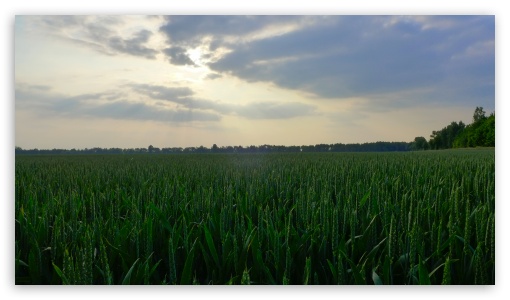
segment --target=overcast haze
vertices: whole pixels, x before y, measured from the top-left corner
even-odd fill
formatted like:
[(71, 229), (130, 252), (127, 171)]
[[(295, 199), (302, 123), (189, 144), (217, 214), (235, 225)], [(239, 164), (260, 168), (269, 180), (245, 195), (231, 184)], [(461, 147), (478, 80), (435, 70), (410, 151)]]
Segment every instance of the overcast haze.
[(102, 16), (16, 16), (14, 29), (15, 49), (15, 144), (25, 149), (116, 147), (127, 148), (146, 147), (151, 144), (157, 147), (252, 145), (304, 145), (324, 143), (357, 143), (381, 141), (411, 141), (417, 136), (429, 137), (430, 133), (456, 120), (469, 124), (476, 106), (483, 106), (487, 113), (495, 111), (495, 16), (153, 16)]

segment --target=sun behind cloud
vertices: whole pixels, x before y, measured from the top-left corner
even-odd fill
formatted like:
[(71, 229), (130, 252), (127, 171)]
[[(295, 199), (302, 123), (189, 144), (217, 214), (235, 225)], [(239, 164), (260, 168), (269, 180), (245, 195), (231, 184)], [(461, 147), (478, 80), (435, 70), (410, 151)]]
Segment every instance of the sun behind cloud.
[[(474, 106), (482, 106), (488, 111), (495, 111), (495, 16), (185, 16), (91, 16), (77, 16), (17, 16), (15, 24), (15, 76), (16, 144), (25, 148), (58, 146), (67, 148), (92, 146), (113, 147), (114, 136), (125, 136), (138, 131), (128, 143), (134, 147), (149, 143), (161, 146), (194, 146), (213, 142), (220, 145), (283, 144), (289, 145), (386, 141), (409, 141), (453, 120), (468, 122)], [(56, 139), (63, 128), (68, 132), (95, 132), (63, 140)], [(94, 124), (100, 124), (106, 129), (101, 131)], [(53, 131), (40, 131), (49, 127)]]

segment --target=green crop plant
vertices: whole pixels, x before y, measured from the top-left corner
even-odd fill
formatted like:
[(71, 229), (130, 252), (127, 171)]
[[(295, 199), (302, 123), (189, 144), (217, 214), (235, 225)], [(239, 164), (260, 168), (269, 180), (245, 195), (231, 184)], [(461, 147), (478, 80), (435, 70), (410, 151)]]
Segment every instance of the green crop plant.
[(396, 153), (182, 154), (94, 155), (17, 155), (15, 164), (15, 284), (371, 284), (495, 284), (495, 150), (479, 149)]

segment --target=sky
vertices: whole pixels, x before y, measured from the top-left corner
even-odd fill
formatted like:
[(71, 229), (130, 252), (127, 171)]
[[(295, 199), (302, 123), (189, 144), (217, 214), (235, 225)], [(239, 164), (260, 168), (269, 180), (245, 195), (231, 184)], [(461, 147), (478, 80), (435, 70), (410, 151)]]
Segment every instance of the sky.
[(15, 145), (27, 149), (114, 147), (126, 148), (149, 147), (168, 147), (250, 145), (305, 145), (386, 141), (411, 141), (418, 136), (428, 137), (433, 130), (439, 130), (454, 121), (470, 124), (475, 107), (482, 106), (488, 114), (495, 111), (495, 15), (150, 15), (97, 15), (16, 15), (14, 25)]
[[(256, 1), (214, 0), (162, 1), (158, 0), (126, 1), (119, 6), (115, 1), (16, 0), (2, 2), (2, 35), (3, 78), (0, 82), (4, 96), (0, 113), (2, 144), (0, 148), (0, 188), (4, 199), (14, 199), (15, 168), (14, 145), (26, 148), (146, 147), (150, 144), (160, 147), (221, 144), (296, 144), (382, 140), (410, 141), (416, 136), (428, 137), (431, 131), (442, 128), (455, 119), (469, 123), (475, 106), (483, 106), (489, 113), (497, 102), (498, 118), (496, 195), (499, 200), (509, 198), (504, 182), (508, 168), (507, 141), (503, 135), (507, 128), (508, 64), (510, 20), (506, 4), (499, 0), (430, 0), (426, 1), (372, 0), (342, 1), (317, 0), (309, 1)], [(320, 33), (296, 44), (298, 36), (313, 32), (312, 23), (305, 27), (279, 26), (283, 32), (264, 35), (248, 30), (250, 22), (228, 26), (228, 33), (212, 35), (217, 26), (195, 23), (183, 28), (184, 21), (167, 27), (165, 18), (155, 18), (129, 26), (127, 18), (121, 22), (80, 21), (72, 25), (72, 19), (46, 22), (36, 15), (134, 15), (138, 14), (211, 15), (367, 15), (412, 16), (409, 21), (421, 15), (485, 15), (485, 20), (467, 21), (470, 17), (445, 17), (428, 24), (408, 22), (408, 35), (390, 30), (403, 27), (376, 25), (371, 22), (353, 22), (350, 27), (336, 23), (339, 31), (322, 47), (311, 42), (326, 39), (327, 30), (334, 27), (335, 21), (314, 28)], [(176, 289), (171, 292), (187, 297), (194, 295), (220, 299), (256, 299), (279, 296), (306, 299), (320, 295), (335, 296), (341, 295), (376, 297), (384, 299), (421, 299), (462, 297), (468, 299), (487, 297), (498, 299), (510, 293), (504, 266), (495, 270), (497, 283), (493, 288), (431, 289), (408, 290), (352, 288), (292, 289), (250, 289), (249, 293), (240, 290)], [(181, 101), (203, 99), (208, 105), (223, 105), (223, 114), (211, 108), (201, 110), (219, 116), (219, 120), (176, 122), (177, 109), (170, 113), (156, 109), (164, 105), (187, 109)], [(493, 97), (483, 101), (484, 90), (481, 86), (483, 55), (475, 55), (485, 41), (494, 41), (494, 22), (496, 28), (497, 84), (494, 102), (494, 73), (491, 73)], [(290, 118), (262, 119), (264, 109), (271, 111), (270, 103), (300, 103), (313, 108), (311, 112)], [(0, 274), (0, 289), (18, 299), (41, 297), (40, 289), (15, 289), (12, 271), (5, 267)], [(11, 245), (14, 238), (14, 201), (2, 201), (3, 226), (2, 245)], [(52, 293), (51, 297), (59, 299), (119, 296), (119, 289), (94, 291), (88, 289), (75, 293)], [(497, 217), (497, 253), (506, 253), (509, 248), (507, 238), (508, 218)], [(147, 298), (147, 289), (130, 289), (120, 295), (129, 299)], [(15, 255), (13, 246), (0, 247), (4, 265), (9, 265)], [(401, 82), (409, 82), (408, 88), (398, 88), (397, 72), (410, 61), (414, 62), (406, 74), (400, 73)], [(408, 53), (402, 49), (415, 44), (397, 43), (400, 36), (400, 42), (421, 40), (416, 45), (421, 51)], [(498, 201), (496, 213), (500, 216), (507, 210), (507, 201)], [(276, 45), (287, 45), (287, 49), (264, 54), (262, 50), (268, 50)], [(508, 265), (507, 255), (498, 255), (499, 267)], [(418, 75), (437, 75), (434, 70), (442, 75), (419, 82)], [(409, 72), (421, 61), (425, 71), (421, 73)], [(246, 113), (248, 103), (259, 103), (259, 109)], [(358, 92), (370, 77), (372, 83), (365, 93)], [(212, 56), (202, 55), (196, 41), (202, 41), (204, 50)], [(346, 86), (340, 96), (330, 97), (334, 90)], [(494, 68), (494, 45), (487, 56)], [(174, 101), (151, 99), (171, 94)], [(365, 24), (352, 34), (345, 30)], [(488, 34), (482, 33), (488, 24), (492, 24)], [(381, 49), (384, 40), (394, 42)], [(364, 56), (364, 61), (354, 60), (356, 55)], [(183, 65), (189, 57), (194, 65)], [(292, 67), (306, 69), (292, 73)], [(459, 59), (470, 55), (463, 65)], [(251, 64), (238, 65), (243, 59)], [(153, 86), (173, 88), (167, 91)], [(298, 65), (292, 58), (301, 57)], [(175, 33), (172, 40), (166, 32)], [(364, 75), (365, 81), (355, 81)]]

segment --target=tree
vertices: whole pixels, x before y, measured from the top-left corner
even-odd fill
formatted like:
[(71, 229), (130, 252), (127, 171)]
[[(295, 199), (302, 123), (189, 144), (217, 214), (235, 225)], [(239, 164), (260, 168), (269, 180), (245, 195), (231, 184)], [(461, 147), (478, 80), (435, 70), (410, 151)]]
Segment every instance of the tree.
[(455, 122), (451, 122), (451, 124), (439, 131), (433, 131), (429, 143), (430, 149), (445, 149), (452, 148), (455, 140), (457, 136), (461, 134), (465, 128), (465, 124), (461, 121), (459, 123)]
[(488, 147), (495, 147), (495, 114), (493, 113), (486, 119), (481, 127), (481, 131), (483, 135), (483, 146)]
[(151, 144), (148, 148), (148, 152), (151, 153), (154, 151), (154, 148)]
[(493, 113), (488, 117), (485, 116), (485, 112), (482, 107), (476, 107), (473, 117), (473, 123), (468, 125), (462, 133), (455, 139), (454, 143), (454, 147), (458, 148), (465, 147), (475, 147), (479, 146), (486, 147), (495, 147), (495, 114)]
[(473, 117), (473, 123), (476, 123), (482, 121), (486, 119), (485, 112), (484, 110), (483, 112), (483, 107), (476, 107)]
[(415, 137), (414, 141), (411, 144), (411, 149), (414, 150), (427, 150), (429, 149), (429, 145), (427, 141), (424, 137), (420, 136), (421, 137)]

